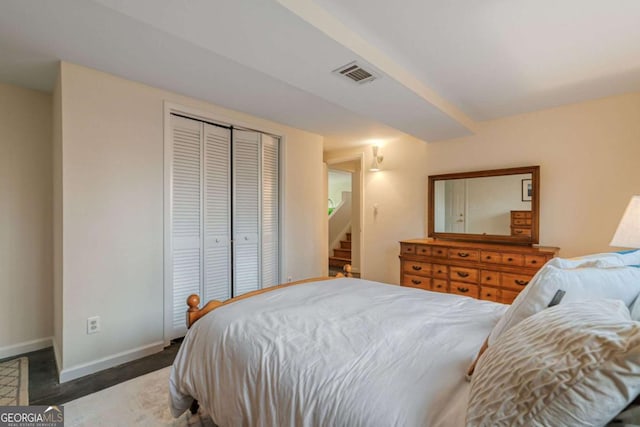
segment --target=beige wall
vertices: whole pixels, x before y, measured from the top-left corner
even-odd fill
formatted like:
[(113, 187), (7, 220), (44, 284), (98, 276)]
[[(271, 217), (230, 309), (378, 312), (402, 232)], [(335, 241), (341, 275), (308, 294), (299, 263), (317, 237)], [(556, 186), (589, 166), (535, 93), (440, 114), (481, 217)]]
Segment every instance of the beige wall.
[[(428, 173), (425, 166), (427, 159), (427, 144), (409, 136), (387, 143), (379, 150), (384, 157), (381, 172), (371, 172), (365, 169), (364, 180), (364, 222), (362, 226), (364, 237), (364, 243), (362, 248), (363, 260), (362, 270), (363, 278), (398, 284), (400, 279), (398, 255), (399, 251), (398, 240), (424, 235), (425, 201), (425, 187)], [(365, 168), (372, 163), (372, 153), (370, 145), (358, 148), (326, 152), (324, 156), (325, 161), (350, 157), (361, 153), (365, 155)], [(377, 205), (377, 215), (373, 210)]]
[(51, 246), (52, 234), (51, 139), (51, 96), (46, 93), (0, 84), (0, 176), (0, 358), (50, 346), (52, 332), (52, 250)]
[[(365, 242), (364, 253), (365, 277), (395, 283), (399, 281), (398, 240), (426, 236), (426, 177), (432, 174), (533, 165), (541, 165), (541, 209), (540, 244), (560, 246), (562, 257), (612, 250), (608, 245), (630, 197), (640, 193), (640, 94), (627, 94), (481, 123), (476, 135), (437, 143), (426, 143), (408, 138), (384, 145), (382, 152), (384, 156), (383, 171), (379, 173), (367, 172), (365, 180)], [(355, 150), (325, 152), (325, 159), (339, 157)], [(365, 152), (367, 163), (372, 160), (369, 146), (356, 151)], [(378, 219), (373, 218), (373, 203), (379, 204)]]
[[(284, 257), (286, 266), (282, 277), (295, 279), (321, 275), (324, 260), (322, 222), (326, 215), (326, 202), (322, 196), (322, 137), (189, 98), (68, 63), (61, 63), (62, 115), (63, 284), (63, 381), (156, 350), (163, 341), (163, 138), (164, 102), (167, 101), (283, 134), (285, 164)], [(102, 333), (86, 335), (86, 319), (90, 316), (101, 316)]]
[(541, 201), (540, 244), (560, 247), (562, 257), (612, 250), (608, 245), (631, 195), (640, 193), (640, 169), (637, 164), (640, 154), (640, 94), (629, 94), (555, 108), (483, 123), (476, 135), (449, 141), (428, 144), (428, 157), (426, 165), (429, 174), (530, 165), (541, 165)]

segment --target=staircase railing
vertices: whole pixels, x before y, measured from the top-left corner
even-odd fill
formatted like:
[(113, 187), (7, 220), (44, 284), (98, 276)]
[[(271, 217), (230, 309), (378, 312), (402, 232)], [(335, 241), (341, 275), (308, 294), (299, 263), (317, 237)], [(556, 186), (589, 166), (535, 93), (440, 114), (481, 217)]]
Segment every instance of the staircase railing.
[(328, 238), (329, 242), (329, 250), (332, 251), (338, 244), (343, 235), (350, 230), (351, 226), (352, 204), (352, 196), (351, 192), (345, 191), (342, 194), (342, 200), (329, 216), (329, 234)]

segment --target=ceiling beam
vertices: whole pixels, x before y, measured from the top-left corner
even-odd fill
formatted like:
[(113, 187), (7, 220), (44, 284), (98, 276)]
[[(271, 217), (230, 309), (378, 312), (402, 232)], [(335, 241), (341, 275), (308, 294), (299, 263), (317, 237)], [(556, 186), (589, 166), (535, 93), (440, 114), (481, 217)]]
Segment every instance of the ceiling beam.
[(448, 101), (442, 97), (432, 89), (424, 84), (417, 78), (390, 58), (379, 49), (369, 43), (320, 6), (311, 0), (277, 0), (280, 4), (329, 37), (355, 53), (375, 67), (404, 86), (463, 126), (474, 134), (477, 128), (477, 123)]

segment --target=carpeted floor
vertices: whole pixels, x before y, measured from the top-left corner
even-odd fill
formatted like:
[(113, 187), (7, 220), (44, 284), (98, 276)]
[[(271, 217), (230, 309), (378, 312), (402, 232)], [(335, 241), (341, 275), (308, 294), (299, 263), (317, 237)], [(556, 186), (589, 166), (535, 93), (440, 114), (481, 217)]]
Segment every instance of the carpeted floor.
[(170, 415), (169, 404), (168, 379), (171, 367), (162, 369), (72, 401), (64, 405), (66, 427), (85, 426), (135, 426), (216, 427), (210, 417), (200, 413), (193, 415), (188, 411), (176, 420)]
[(29, 405), (28, 384), (28, 357), (22, 357), (16, 359), (0, 362), (0, 406), (10, 406)]

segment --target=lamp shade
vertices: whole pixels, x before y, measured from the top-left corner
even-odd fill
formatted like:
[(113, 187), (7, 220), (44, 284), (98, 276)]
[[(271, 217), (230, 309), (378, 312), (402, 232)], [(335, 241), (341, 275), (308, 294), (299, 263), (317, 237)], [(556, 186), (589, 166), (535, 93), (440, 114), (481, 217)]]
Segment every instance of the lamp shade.
[(612, 246), (632, 248), (640, 248), (640, 196), (632, 196), (632, 197), (624, 213), (616, 231), (610, 244)]

